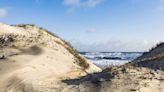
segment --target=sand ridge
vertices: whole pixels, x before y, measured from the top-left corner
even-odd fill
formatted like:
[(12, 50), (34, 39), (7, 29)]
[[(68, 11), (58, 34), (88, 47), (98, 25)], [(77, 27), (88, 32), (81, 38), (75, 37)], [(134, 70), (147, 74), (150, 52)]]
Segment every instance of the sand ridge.
[(142, 54), (144, 55), (131, 62), (121, 66), (110, 67), (104, 70), (103, 71), (80, 55), (70, 44), (66, 42), (57, 36), (53, 34), (42, 28), (37, 27), (33, 25), (27, 24), (28, 25), (23, 24), (14, 26), (10, 26), (2, 23), (0, 23), (0, 72), (1, 76), (0, 77), (0, 92), (164, 92), (164, 59), (163, 55), (164, 51), (164, 44), (159, 44), (149, 52)]
[[(47, 91), (46, 92), (53, 92), (51, 91), (53, 90), (48, 87), (43, 87), (43, 85), (46, 86), (53, 86), (52, 83), (55, 83), (57, 87), (57, 81), (68, 78), (70, 78), (70, 74), (68, 73), (74, 72), (78, 72), (73, 75), (71, 74), (73, 78), (80, 76), (85, 75), (88, 73), (97, 72), (102, 70), (93, 64), (88, 61), (83, 57), (78, 54), (77, 53), (69, 44), (66, 44), (66, 42), (60, 38), (50, 33), (46, 30), (35, 26), (33, 25), (21, 25), (11, 26), (1, 23), (0, 26), (0, 48), (1, 46), (0, 53), (0, 75), (1, 73), (0, 80), (0, 92), (45, 92), (46, 89)], [(55, 80), (50, 83), (49, 84), (49, 80)], [(86, 67), (85, 69), (85, 65), (89, 65)], [(83, 60), (84, 61), (79, 61), (79, 60)]]

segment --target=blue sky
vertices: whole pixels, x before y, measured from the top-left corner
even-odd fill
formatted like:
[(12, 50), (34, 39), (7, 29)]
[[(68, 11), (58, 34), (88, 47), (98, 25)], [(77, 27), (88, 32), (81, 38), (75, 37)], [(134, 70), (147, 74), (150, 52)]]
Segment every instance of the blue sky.
[(0, 0), (0, 21), (9, 24), (18, 24), (22, 23), (27, 24), (35, 24), (39, 26), (43, 27), (53, 32), (61, 37), (66, 40), (72, 43), (72, 45), (80, 51), (145, 51), (149, 49), (157, 43), (163, 41), (164, 41), (164, 0)]

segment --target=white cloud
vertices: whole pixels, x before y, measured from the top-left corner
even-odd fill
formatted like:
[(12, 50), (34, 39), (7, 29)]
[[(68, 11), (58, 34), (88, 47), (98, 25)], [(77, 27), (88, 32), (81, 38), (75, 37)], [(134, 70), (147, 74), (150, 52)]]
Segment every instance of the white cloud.
[(109, 41), (97, 43), (89, 43), (74, 41), (72, 41), (73, 46), (78, 50), (81, 51), (91, 51), (96, 52), (96, 51), (100, 52), (115, 51), (119, 52), (120, 51), (126, 52), (130, 52), (134, 51), (139, 52), (147, 51), (157, 44), (158, 43), (160, 42), (155, 41), (141, 40), (143, 41), (139, 40), (131, 40), (127, 41), (115, 40), (109, 40)]
[(103, 1), (101, 0), (87, 0), (89, 1), (85, 3), (87, 3), (86, 6), (91, 7), (95, 7), (101, 3)]
[(88, 8), (93, 8), (100, 4), (102, 1), (105, 1), (103, 0), (64, 0), (64, 5), (69, 6), (70, 9), (68, 10), (72, 10), (71, 11), (76, 9), (77, 8), (82, 8), (80, 7), (85, 8), (87, 7)]
[(65, 5), (76, 6), (80, 4), (80, 0), (64, 0), (64, 3)]
[(7, 10), (3, 8), (0, 8), (0, 18), (7, 16)]

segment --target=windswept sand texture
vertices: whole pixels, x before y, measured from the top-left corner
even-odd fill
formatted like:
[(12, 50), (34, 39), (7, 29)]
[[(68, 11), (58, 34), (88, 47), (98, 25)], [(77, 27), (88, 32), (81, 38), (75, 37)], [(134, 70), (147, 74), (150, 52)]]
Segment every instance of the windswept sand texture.
[(44, 29), (37, 27), (33, 25), (21, 25), (11, 26), (1, 23), (0, 24), (0, 92), (60, 92), (64, 86), (65, 84), (60, 81), (64, 79), (75, 78), (76, 78), (83, 75), (83, 76), (89, 73), (91, 73), (100, 71), (102, 70), (89, 62), (83, 57), (78, 54), (70, 45), (58, 37), (49, 32)]
[(112, 67), (103, 71), (103, 72), (93, 74), (89, 75), (76, 79), (64, 80), (63, 82), (67, 83), (69, 86), (66, 87), (64, 92), (164, 92), (164, 64), (164, 59), (162, 55), (164, 52), (164, 51), (162, 51), (164, 48), (164, 44), (159, 44), (158, 46), (149, 52), (145, 53), (145, 54), (134, 61), (130, 63), (117, 67)]
[(1, 23), (0, 26), (0, 75), (1, 73), (0, 80), (0, 92), (164, 92), (164, 44), (160, 44), (156, 47), (135, 60), (134, 61), (121, 66), (108, 68), (102, 71), (97, 67), (78, 54), (69, 44), (62, 40), (58, 37), (50, 33), (44, 29), (36, 27), (33, 25), (25, 25), (9, 26)]
[(71, 92), (72, 88), (74, 91), (72, 92), (78, 92), (79, 90), (82, 92), (164, 92), (164, 60), (163, 55), (164, 51), (162, 51), (164, 48), (164, 44), (160, 44), (155, 48), (153, 49), (149, 52), (145, 53), (145, 54), (134, 61), (130, 63), (117, 67), (112, 67), (103, 71), (103, 72), (98, 73), (90, 75), (85, 76), (78, 79), (65, 80), (64, 82), (70, 85), (72, 86), (66, 90), (70, 90), (67, 92)]

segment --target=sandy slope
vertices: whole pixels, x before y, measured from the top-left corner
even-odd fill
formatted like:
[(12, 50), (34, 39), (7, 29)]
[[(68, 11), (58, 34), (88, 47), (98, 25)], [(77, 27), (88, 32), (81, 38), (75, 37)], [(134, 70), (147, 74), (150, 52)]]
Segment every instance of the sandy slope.
[(90, 75), (85, 76), (78, 79), (65, 80), (63, 81), (69, 85), (64, 92), (88, 92), (164, 92), (164, 59), (163, 55), (164, 51), (163, 52), (164, 46), (164, 44), (161, 44), (149, 52), (145, 53), (145, 54), (134, 61), (124, 65), (116, 67), (112, 67), (103, 71), (103, 72), (98, 73)]
[(158, 71), (154, 71), (150, 69), (146, 68), (140, 68), (131, 66), (127, 67), (127, 65), (125, 69), (125, 67), (114, 67), (108, 70), (108, 69), (104, 71), (103, 72), (85, 76), (77, 79), (65, 80), (62, 82), (67, 83), (67, 85), (63, 90), (63, 92), (163, 92), (164, 90), (164, 72), (159, 70)]
[[(77, 53), (71, 46), (56, 36), (41, 28), (36, 27), (32, 25), (23, 25), (11, 26), (1, 23), (0, 24), (0, 75), (1, 73), (0, 80), (0, 92), (56, 92), (61, 89), (64, 84), (61, 83), (60, 80), (72, 78), (76, 78), (80, 76), (99, 71), (101, 71), (101, 69), (97, 67), (78, 54)], [(58, 86), (60, 85), (61, 87)]]
[(44, 29), (36, 27), (32, 25), (25, 25), (9, 26), (1, 23), (0, 26), (0, 75), (1, 73), (0, 80), (0, 92), (164, 92), (164, 44), (160, 44), (149, 52), (140, 57), (134, 61), (130, 63), (117, 67), (112, 67), (108, 69), (103, 70), (103, 71), (94, 65), (81, 56), (67, 43), (58, 37), (50, 33)]
[(162, 51), (164, 48), (164, 44), (161, 44), (149, 52), (140, 57), (134, 61), (130, 63), (117, 67), (112, 67), (108, 69), (106, 69), (102, 72), (97, 73), (89, 75), (79, 78), (72, 79), (62, 81), (65, 83), (67, 83), (67, 85), (64, 90), (64, 92), (164, 92), (164, 59), (163, 55), (164, 51)]

